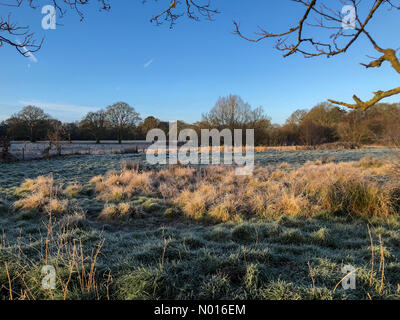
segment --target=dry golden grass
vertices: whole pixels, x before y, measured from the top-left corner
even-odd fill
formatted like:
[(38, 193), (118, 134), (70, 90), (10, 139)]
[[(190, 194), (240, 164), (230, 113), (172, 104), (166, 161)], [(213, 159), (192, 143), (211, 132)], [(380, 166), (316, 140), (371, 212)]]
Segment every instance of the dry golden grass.
[(160, 195), (166, 198), (173, 195), (169, 193), (172, 186), (172, 190), (182, 190), (189, 184), (194, 181), (195, 171), (194, 169), (176, 166), (171, 166), (170, 168), (158, 171), (141, 172), (130, 170), (123, 170), (120, 172), (113, 171), (108, 173), (105, 177), (96, 177), (90, 181), (95, 184), (95, 191), (99, 194), (98, 199), (107, 202), (118, 202), (122, 200), (128, 200), (135, 196), (139, 196), (144, 195), (148, 196), (155, 195)]
[(64, 193), (65, 195), (72, 198), (75, 197), (79, 196), (82, 192), (83, 191), (83, 187), (80, 185), (76, 183), (70, 185), (65, 188)]
[[(97, 261), (105, 240), (100, 240), (100, 242), (90, 250), (84, 247), (80, 240), (72, 239), (68, 235), (68, 229), (72, 224), (85, 218), (79, 214), (75, 214), (69, 219), (62, 219), (59, 224), (61, 228), (57, 228), (50, 217), (47, 227), (47, 234), (45, 238), (41, 237), (34, 245), (31, 239), (28, 243), (18, 243), (17, 248), (13, 245), (8, 244), (3, 238), (3, 245), (8, 248), (8, 252), (13, 259), (9, 261), (11, 269), (8, 266), (5, 262), (5, 266), (8, 282), (1, 288), (8, 291), (10, 300), (70, 300), (77, 296), (88, 297), (98, 300), (110, 297), (108, 295), (109, 277), (105, 283), (99, 283), (99, 278), (97, 268)], [(55, 288), (48, 290), (43, 287), (40, 271), (45, 266), (54, 266), (55, 274)], [(29, 246), (39, 256), (35, 259), (31, 259), (21, 247)], [(105, 284), (107, 287), (107, 296), (100, 296), (100, 290)], [(34, 247), (38, 244), (38, 248)]]
[(53, 214), (57, 214), (66, 213), (68, 210), (68, 200), (50, 199), (50, 200), (45, 209), (48, 212), (52, 212)]
[(25, 198), (19, 200), (14, 203), (14, 207), (17, 209), (26, 210), (35, 210), (40, 208), (44, 208), (47, 202), (47, 199), (45, 195), (41, 193), (35, 193), (30, 195)]
[(78, 184), (72, 184), (63, 189), (63, 185), (55, 182), (52, 176), (44, 177), (40, 175), (37, 179), (26, 179), (21, 185), (21, 187), (16, 190), (16, 195), (21, 198), (13, 204), (16, 210), (35, 211), (50, 214), (64, 214), (71, 211), (69, 200), (66, 198), (72, 198), (77, 196), (81, 193), (83, 188)]
[(97, 176), (93, 177), (90, 181), (91, 184), (95, 184), (99, 183), (103, 181), (103, 176)]
[[(387, 216), (400, 213), (400, 181), (399, 176), (394, 169), (395, 165), (387, 160), (363, 159), (359, 162), (334, 163), (332, 159), (323, 159), (319, 161), (309, 162), (300, 168), (294, 169), (283, 163), (279, 168), (265, 167), (256, 168), (252, 176), (236, 176), (233, 167), (212, 166), (196, 169), (179, 166), (172, 166), (166, 169), (143, 172), (128, 170), (110, 173), (104, 178), (97, 177), (96, 189), (99, 199), (108, 202), (128, 201), (139, 195), (152, 196), (168, 199), (181, 208), (185, 215), (194, 219), (210, 219), (223, 222), (230, 221), (238, 221), (246, 217), (269, 217), (281, 214), (310, 216), (323, 211), (358, 216)], [(106, 210), (116, 210), (118, 216), (120, 211), (113, 207)]]
[(140, 217), (143, 213), (142, 209), (127, 202), (123, 202), (118, 204), (106, 204), (104, 208), (99, 217), (99, 220), (107, 222), (118, 220), (128, 220), (128, 219)]

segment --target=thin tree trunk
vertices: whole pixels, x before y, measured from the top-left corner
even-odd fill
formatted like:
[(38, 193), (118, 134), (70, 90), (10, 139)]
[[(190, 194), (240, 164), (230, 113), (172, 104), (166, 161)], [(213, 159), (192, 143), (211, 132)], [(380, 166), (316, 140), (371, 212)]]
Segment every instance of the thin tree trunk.
[(34, 127), (30, 126), (30, 140), (33, 144), (35, 141), (35, 139), (33, 135), (33, 128)]

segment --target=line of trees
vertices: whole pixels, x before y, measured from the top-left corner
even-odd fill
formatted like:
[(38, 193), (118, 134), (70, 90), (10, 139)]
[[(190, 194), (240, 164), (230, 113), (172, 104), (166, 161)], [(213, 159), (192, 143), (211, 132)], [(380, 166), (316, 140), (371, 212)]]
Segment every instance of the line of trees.
[(297, 110), (291, 115), (283, 126), (279, 126), (272, 130), (268, 142), (269, 145), (317, 145), (336, 142), (344, 142), (356, 145), (371, 144), (375, 143), (384, 144), (400, 141), (400, 128), (398, 125), (400, 118), (400, 104), (378, 104), (365, 111), (358, 109), (350, 110), (346, 109), (342, 109), (328, 102), (324, 102), (319, 104), (310, 110)]
[[(398, 125), (400, 118), (400, 104), (379, 104), (365, 111), (359, 110), (345, 110), (328, 102), (321, 103), (309, 110), (296, 110), (283, 125), (277, 125), (272, 123), (270, 118), (266, 115), (262, 107), (253, 108), (240, 97), (236, 95), (230, 95), (218, 99), (214, 107), (207, 113), (203, 115), (201, 121), (191, 124), (178, 120), (178, 131), (183, 129), (190, 128), (194, 129), (200, 133), (200, 129), (255, 129), (255, 145), (279, 146), (304, 145), (314, 146), (327, 143), (344, 142), (358, 145), (373, 143), (386, 143), (390, 141), (400, 141), (400, 129)], [(27, 106), (6, 120), (0, 123), (0, 137), (7, 137), (13, 140), (28, 140), (32, 142), (44, 140), (57, 141), (62, 140), (77, 141), (94, 140), (98, 143), (108, 140), (116, 140), (120, 143), (124, 140), (144, 140), (149, 130), (158, 128), (168, 133), (169, 123), (151, 116), (142, 120), (134, 108), (124, 102), (119, 102), (100, 110), (90, 112), (80, 121), (69, 123), (63, 123), (47, 114), (40, 108), (35, 106)]]

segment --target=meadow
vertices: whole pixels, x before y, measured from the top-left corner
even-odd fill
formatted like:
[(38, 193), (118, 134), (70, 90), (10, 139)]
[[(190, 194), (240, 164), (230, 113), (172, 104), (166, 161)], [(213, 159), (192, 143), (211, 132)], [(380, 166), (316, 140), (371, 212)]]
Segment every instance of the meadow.
[[(145, 167), (143, 154), (71, 156), (27, 162), (0, 164), (0, 219), (2, 234), (0, 249), (0, 299), (7, 299), (329, 299), (400, 299), (400, 183), (398, 166), (390, 150), (378, 147), (359, 150), (311, 150), (256, 153), (257, 167), (252, 177), (236, 177), (230, 167), (215, 166), (198, 168), (178, 166), (159, 168)], [(48, 291), (42, 287), (42, 268), (46, 265), (54, 266), (56, 273), (56, 288)], [(345, 281), (342, 269), (345, 264), (356, 268), (356, 290), (344, 290), (340, 281)]]

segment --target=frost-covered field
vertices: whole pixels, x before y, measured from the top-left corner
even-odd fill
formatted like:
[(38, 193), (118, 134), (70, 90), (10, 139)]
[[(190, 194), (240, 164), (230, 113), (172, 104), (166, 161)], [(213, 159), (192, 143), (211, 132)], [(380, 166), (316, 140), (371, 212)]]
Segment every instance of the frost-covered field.
[[(110, 155), (69, 156), (58, 158), (0, 165), (0, 223), (3, 233), (0, 249), (0, 299), (10, 299), (10, 280), (13, 299), (222, 299), (400, 299), (400, 221), (398, 213), (385, 218), (365, 216), (355, 217), (324, 211), (310, 216), (285, 214), (263, 218), (259, 216), (224, 223), (199, 220), (175, 214), (171, 198), (139, 192), (127, 201), (117, 200), (108, 190), (120, 189), (120, 182), (115, 178), (111, 186), (102, 185), (103, 176), (112, 169), (119, 173), (123, 161), (131, 160), (145, 163), (145, 155)], [(281, 163), (287, 163), (291, 169), (300, 168), (308, 161), (344, 162), (357, 161), (366, 156), (384, 158), (392, 156), (391, 150), (378, 148), (358, 150), (296, 151), (256, 153), (256, 163), (262, 167), (287, 168)], [(48, 291), (41, 288), (41, 269), (44, 264), (55, 266), (57, 273), (56, 289)], [(344, 264), (356, 267), (356, 290), (344, 290), (339, 282), (343, 277), (342, 268)], [(27, 209), (32, 203), (39, 208), (45, 208), (46, 197), (51, 199), (47, 207), (57, 212), (68, 200), (68, 214), (53, 215), (50, 224), (48, 211)], [(101, 214), (115, 214), (115, 210), (132, 214), (132, 220), (99, 220)], [(124, 177), (130, 179), (130, 188), (145, 185), (146, 175), (136, 177), (133, 173)], [(25, 179), (34, 179), (41, 175), (53, 176), (55, 181), (42, 179), (37, 191), (33, 181), (21, 186)], [(380, 175), (379, 161), (364, 164)], [(372, 203), (350, 197), (354, 203), (362, 203), (363, 207), (377, 206)], [(24, 202), (25, 210), (17, 210), (16, 202), (29, 198), (31, 203)], [(164, 174), (159, 180), (170, 183), (175, 178)], [(279, 184), (280, 172), (272, 178)], [(323, 165), (317, 165), (314, 170), (324, 170)], [(60, 183), (71, 188), (61, 190)], [(192, 195), (201, 198), (201, 192)], [(184, 171), (176, 171), (183, 177)]]
[[(146, 156), (143, 154), (114, 154), (92, 155), (79, 155), (56, 158), (49, 160), (39, 160), (24, 162), (20, 162), (5, 164), (0, 164), (0, 176), (1, 188), (6, 188), (19, 185), (26, 178), (34, 178), (40, 175), (45, 175), (52, 174), (57, 178), (66, 181), (76, 180), (82, 183), (88, 182), (93, 176), (106, 173), (109, 170), (120, 169), (122, 161), (127, 160), (137, 161), (146, 164)], [(329, 158), (338, 162), (357, 161), (366, 156), (379, 157), (377, 158), (392, 157), (392, 151), (388, 149), (372, 147), (358, 150), (315, 150), (283, 151), (272, 151), (255, 154), (255, 161), (257, 165), (266, 166), (270, 165), (275, 166), (284, 162), (294, 165), (301, 165), (308, 161), (312, 161)]]
[[(66, 142), (61, 143), (61, 149), (60, 151), (61, 155), (103, 155), (110, 154), (131, 153), (136, 150), (143, 150), (149, 146), (149, 143), (142, 141), (129, 141), (119, 144), (116, 142), (111, 142), (99, 144), (95, 144), (95, 142), (85, 141), (80, 142), (74, 142), (70, 143)], [(59, 152), (53, 144), (49, 149), (49, 144), (44, 142), (40, 143), (27, 143), (19, 142), (17, 143), (12, 143), (9, 151), (13, 157), (19, 160), (28, 160), (44, 158), (46, 156), (55, 156), (59, 154)]]

